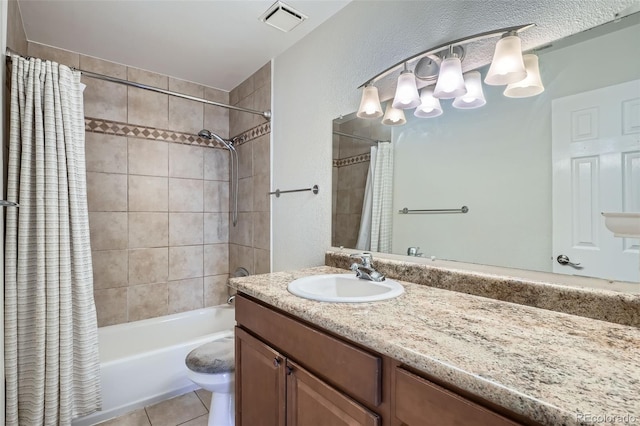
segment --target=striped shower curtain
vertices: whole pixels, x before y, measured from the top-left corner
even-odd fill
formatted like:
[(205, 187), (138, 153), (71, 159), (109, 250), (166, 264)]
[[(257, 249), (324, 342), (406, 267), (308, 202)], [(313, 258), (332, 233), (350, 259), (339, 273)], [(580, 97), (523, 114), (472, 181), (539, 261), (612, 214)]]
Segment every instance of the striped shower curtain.
[(373, 206), (373, 195), (374, 175), (377, 156), (377, 145), (370, 148), (370, 162), (367, 177), (361, 214), (361, 218), (357, 241), (355, 249), (363, 251), (371, 251), (371, 238)]
[(7, 199), (18, 202), (21, 207), (6, 210), (5, 279), (5, 341), (6, 425), (69, 425), (72, 418), (96, 411), (101, 404), (96, 312), (93, 297), (92, 270), (86, 192), (83, 102), (80, 86), (80, 74), (54, 62), (12, 56), (9, 154)]
[(371, 251), (386, 253), (391, 253), (392, 245), (393, 183), (393, 147), (391, 142), (378, 142), (377, 152), (373, 177), (373, 185), (371, 231)]

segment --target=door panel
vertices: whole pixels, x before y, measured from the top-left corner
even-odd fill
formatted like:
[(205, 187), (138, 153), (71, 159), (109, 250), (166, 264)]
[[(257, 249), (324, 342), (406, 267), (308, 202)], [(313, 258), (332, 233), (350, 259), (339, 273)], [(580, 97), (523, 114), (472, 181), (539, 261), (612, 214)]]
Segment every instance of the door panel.
[[(640, 79), (553, 100), (552, 106), (553, 216), (553, 242), (554, 272), (636, 282), (640, 280), (640, 255), (638, 239), (616, 238), (605, 226), (601, 212), (640, 212)], [(559, 264), (555, 259), (560, 255), (567, 255), (572, 263), (580, 263), (579, 267)]]
[(599, 249), (598, 237), (599, 235), (597, 211), (599, 172), (599, 157), (585, 157), (572, 160), (572, 187), (573, 199), (571, 215), (573, 224), (572, 241), (573, 246), (577, 247)]
[[(623, 196), (623, 211), (640, 212), (640, 152), (623, 153), (623, 187), (624, 191)], [(631, 238), (623, 238), (624, 244), (623, 250), (628, 251), (640, 252), (640, 240)], [(634, 127), (640, 129), (640, 125)], [(640, 117), (640, 112), (637, 113)]]
[(235, 330), (236, 342), (236, 424), (240, 426), (285, 426), (286, 379), (285, 374), (285, 359), (277, 352), (251, 336), (237, 326)]
[(380, 421), (379, 417), (345, 395), (320, 380), (290, 360), (286, 363), (290, 369), (290, 373), (287, 377), (287, 426), (378, 426)]

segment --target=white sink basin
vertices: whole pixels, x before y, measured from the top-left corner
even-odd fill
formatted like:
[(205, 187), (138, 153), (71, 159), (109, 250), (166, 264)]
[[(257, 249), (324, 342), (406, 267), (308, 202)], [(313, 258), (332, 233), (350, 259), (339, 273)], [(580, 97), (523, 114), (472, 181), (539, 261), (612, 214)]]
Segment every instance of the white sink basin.
[(313, 300), (327, 302), (345, 302), (349, 303), (368, 302), (390, 299), (401, 295), (404, 291), (403, 286), (396, 281), (388, 279), (381, 282), (376, 282), (359, 279), (353, 274), (329, 274), (327, 275), (317, 275), (296, 279), (288, 285), (288, 291), (297, 296)]

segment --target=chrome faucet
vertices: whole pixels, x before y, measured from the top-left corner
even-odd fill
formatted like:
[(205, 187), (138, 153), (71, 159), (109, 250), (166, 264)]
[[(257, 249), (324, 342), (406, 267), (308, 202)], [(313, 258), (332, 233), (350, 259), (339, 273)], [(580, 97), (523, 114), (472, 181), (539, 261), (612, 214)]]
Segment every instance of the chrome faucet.
[(372, 258), (371, 253), (357, 253), (349, 255), (352, 258), (357, 258), (361, 260), (362, 264), (355, 262), (351, 265), (350, 269), (356, 273), (356, 277), (365, 280), (380, 282), (385, 280), (385, 276), (379, 272), (375, 270), (372, 266)]

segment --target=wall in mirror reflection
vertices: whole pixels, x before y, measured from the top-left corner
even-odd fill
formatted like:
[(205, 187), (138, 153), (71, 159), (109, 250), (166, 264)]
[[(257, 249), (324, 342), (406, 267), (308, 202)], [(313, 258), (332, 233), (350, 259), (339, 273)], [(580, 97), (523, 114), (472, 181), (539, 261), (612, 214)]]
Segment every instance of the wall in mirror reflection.
[[(487, 106), (472, 110), (453, 109), (450, 101), (442, 101), (444, 115), (431, 119), (414, 118), (411, 110), (406, 110), (407, 124), (399, 127), (381, 126), (378, 120), (346, 119), (334, 121), (334, 130), (367, 135), (390, 131), (395, 150), (392, 253), (406, 255), (408, 247), (418, 246), (425, 256), (466, 262), (552, 272), (555, 255), (552, 251), (552, 215), (551, 100), (640, 78), (640, 55), (634, 54), (640, 33), (638, 24), (572, 45), (538, 51), (545, 92), (536, 97), (520, 99), (504, 98), (502, 86), (484, 86)], [(334, 135), (334, 162), (333, 245), (354, 248), (362, 209), (362, 202), (369, 163), (364, 159), (348, 164), (339, 160), (368, 154), (371, 144)], [(470, 207), (467, 214), (402, 215), (397, 212), (405, 207), (412, 209), (440, 209), (459, 208), (464, 205)], [(486, 67), (480, 72), (486, 76)]]

